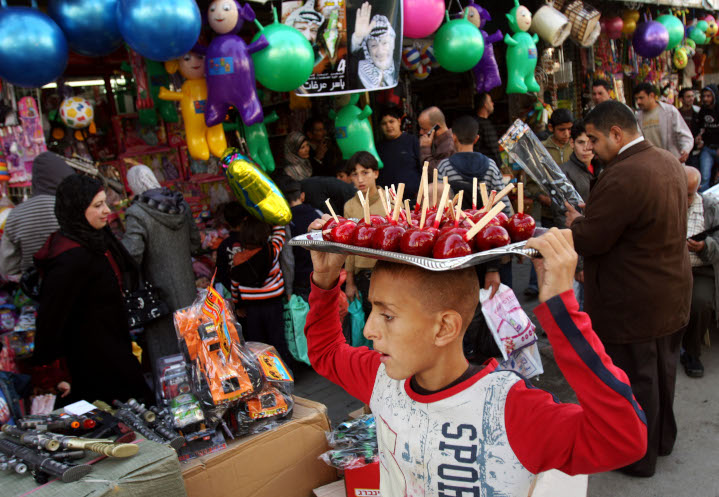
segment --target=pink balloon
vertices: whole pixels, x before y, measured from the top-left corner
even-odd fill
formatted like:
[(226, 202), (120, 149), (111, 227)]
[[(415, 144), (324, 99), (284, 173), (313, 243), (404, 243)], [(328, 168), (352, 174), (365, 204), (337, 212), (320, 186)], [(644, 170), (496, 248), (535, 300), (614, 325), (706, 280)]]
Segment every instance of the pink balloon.
[(444, 19), (445, 11), (445, 4), (443, 0), (403, 0), (403, 7), (404, 23), (403, 32), (405, 37), (412, 38), (424, 38), (434, 33), (439, 27)]
[(622, 30), (624, 26), (624, 23), (621, 17), (615, 17), (604, 20), (604, 28), (608, 38), (611, 39), (616, 39), (620, 38), (622, 34)]

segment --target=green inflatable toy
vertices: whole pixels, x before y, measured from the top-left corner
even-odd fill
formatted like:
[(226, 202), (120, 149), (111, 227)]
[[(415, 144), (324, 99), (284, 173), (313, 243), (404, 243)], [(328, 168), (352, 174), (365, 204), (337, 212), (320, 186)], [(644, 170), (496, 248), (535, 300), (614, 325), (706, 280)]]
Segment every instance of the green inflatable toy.
[(680, 19), (675, 16), (670, 14), (666, 14), (657, 18), (656, 21), (664, 25), (669, 34), (669, 42), (666, 50), (671, 50), (679, 46), (684, 38), (685, 33), (685, 29)]
[(446, 11), (446, 22), (436, 33), (433, 44), (435, 57), (442, 68), (452, 72), (465, 72), (475, 67), (482, 57), (485, 49), (483, 36), (476, 26), (466, 19), (470, 10), (465, 8), (465, 13), (463, 18), (450, 21), (448, 11)]
[(707, 38), (705, 33), (698, 26), (690, 27), (689, 35), (689, 39), (695, 42), (696, 45), (702, 45), (707, 43)]
[(349, 103), (336, 112), (332, 109), (329, 114), (330, 118), (334, 120), (337, 144), (341, 150), (343, 159), (348, 159), (355, 153), (359, 151), (365, 151), (370, 153), (378, 160), (379, 168), (383, 168), (383, 163), (379, 156), (375, 147), (372, 128), (368, 118), (372, 113), (371, 107), (366, 106), (361, 110), (357, 105), (359, 98), (359, 94), (351, 94)]
[(532, 20), (531, 12), (526, 7), (519, 4), (519, 0), (514, 0), (515, 6), (506, 16), (508, 20), (510, 28), (514, 34), (505, 34), (504, 42), (508, 45), (506, 58), (508, 71), (508, 76), (506, 94), (524, 94), (528, 92), (540, 92), (540, 87), (535, 78), (534, 74), (537, 62), (537, 54), (536, 43), (538, 39), (538, 34), (530, 35), (526, 32), (530, 27)]
[(271, 174), (275, 169), (275, 162), (270, 147), (266, 125), (276, 121), (280, 118), (274, 110), (270, 115), (265, 115), (263, 122), (252, 125), (248, 127), (244, 126), (244, 132), (248, 147), (249, 154), (266, 173)]

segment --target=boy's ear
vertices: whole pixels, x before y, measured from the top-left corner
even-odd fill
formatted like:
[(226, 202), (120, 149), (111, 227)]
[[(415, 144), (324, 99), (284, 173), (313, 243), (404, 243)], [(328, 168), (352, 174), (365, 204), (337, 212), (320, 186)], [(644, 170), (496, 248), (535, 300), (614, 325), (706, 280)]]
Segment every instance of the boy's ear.
[(443, 347), (462, 339), (463, 333), (463, 323), (461, 315), (457, 312), (453, 310), (447, 310), (441, 313), (439, 328), (435, 335), (435, 345), (439, 347)]
[(480, 138), (480, 136), (478, 135), (476, 135), (473, 141), (473, 145), (474, 143), (475, 145)]

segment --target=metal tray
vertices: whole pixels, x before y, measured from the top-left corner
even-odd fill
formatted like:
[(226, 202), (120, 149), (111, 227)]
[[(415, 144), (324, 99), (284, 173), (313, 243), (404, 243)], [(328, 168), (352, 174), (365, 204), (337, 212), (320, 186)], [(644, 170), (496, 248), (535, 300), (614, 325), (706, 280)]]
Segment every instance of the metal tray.
[[(525, 242), (519, 242), (502, 247), (462, 257), (449, 259), (438, 259), (409, 255), (400, 253), (353, 246), (323, 240), (321, 231), (312, 231), (312, 232), (295, 237), (289, 241), (289, 245), (301, 247), (312, 250), (350, 255), (357, 255), (392, 262), (414, 265), (430, 271), (442, 271), (466, 268), (508, 255), (518, 255), (530, 257), (539, 257), (538, 250), (524, 248)], [(535, 236), (542, 234), (545, 230), (537, 228)]]

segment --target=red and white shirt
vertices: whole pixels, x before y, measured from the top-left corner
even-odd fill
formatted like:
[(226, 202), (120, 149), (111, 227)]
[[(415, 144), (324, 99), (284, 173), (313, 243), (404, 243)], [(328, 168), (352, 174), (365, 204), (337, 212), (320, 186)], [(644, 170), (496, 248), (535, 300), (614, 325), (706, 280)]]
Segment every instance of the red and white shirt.
[(381, 477), (381, 494), (388, 497), (451, 496), (487, 496), (526, 497), (535, 474), (556, 468), (568, 474), (587, 474), (615, 469), (634, 462), (645, 454), (647, 441), (646, 417), (634, 397), (625, 373), (614, 365), (592, 329), (588, 315), (580, 312), (572, 290), (555, 297), (535, 308), (535, 312), (553, 347), (555, 359), (578, 397), (579, 405), (559, 403), (550, 393), (537, 389), (514, 372), (496, 370), (497, 362), (493, 359), (481, 370), (466, 380), (446, 390), (430, 395), (419, 395), (410, 388), (410, 380), (393, 380), (386, 375), (378, 353), (365, 347), (353, 348), (345, 342), (338, 313), (339, 286), (326, 291), (313, 285), (306, 324), (309, 358), (315, 370), (370, 406), (376, 418)]

